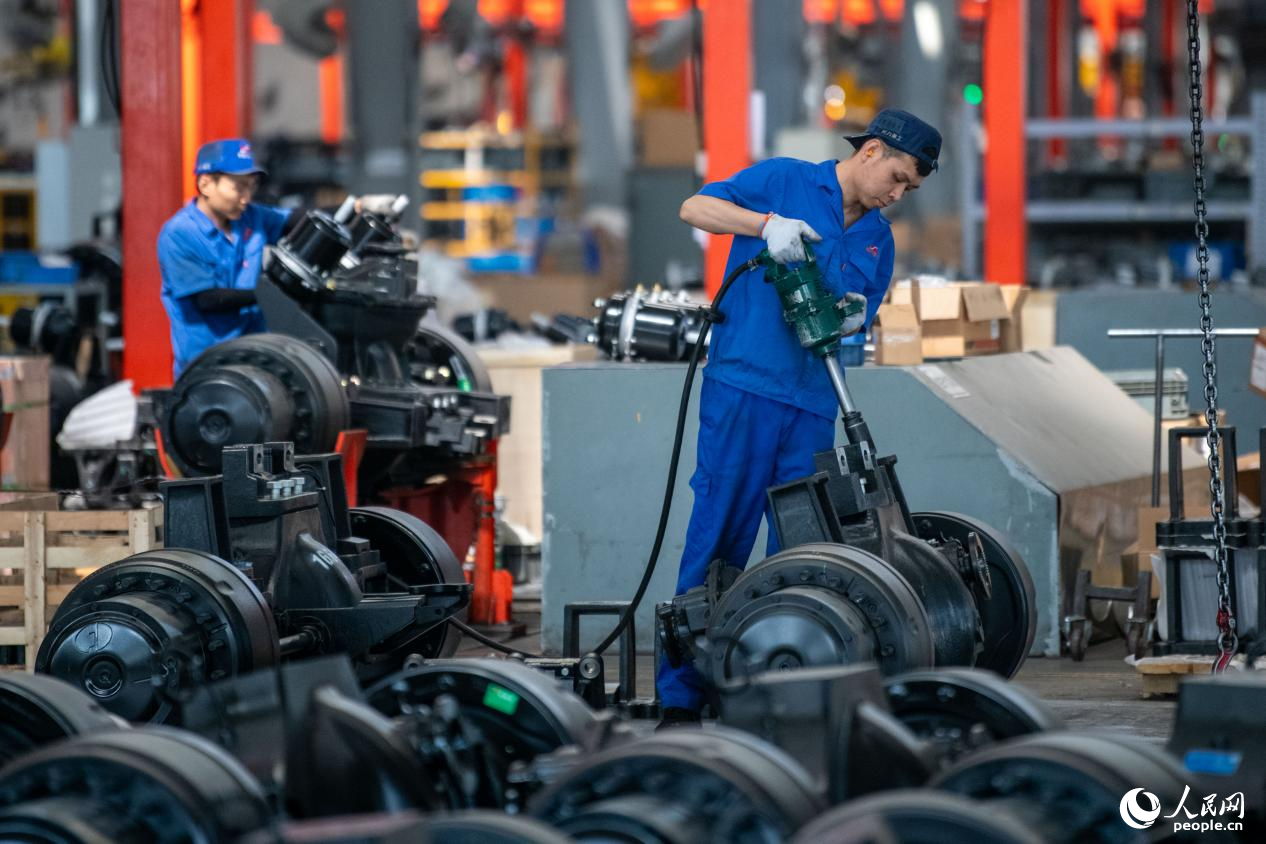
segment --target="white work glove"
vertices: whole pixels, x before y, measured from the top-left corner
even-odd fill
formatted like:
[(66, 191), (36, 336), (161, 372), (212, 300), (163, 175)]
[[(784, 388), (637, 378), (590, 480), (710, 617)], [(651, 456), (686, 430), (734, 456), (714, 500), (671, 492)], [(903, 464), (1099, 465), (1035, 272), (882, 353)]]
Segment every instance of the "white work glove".
[(851, 336), (861, 330), (865, 323), (866, 317), (867, 299), (862, 294), (854, 292), (847, 292), (839, 302), (838, 307), (842, 313), (849, 304), (861, 304), (861, 309), (858, 313), (843, 317), (841, 325), (841, 337)]
[(781, 264), (792, 262), (804, 261), (806, 257), (802, 238), (815, 242), (821, 241), (821, 237), (803, 220), (786, 218), (774, 213), (763, 225), (759, 236), (767, 242), (770, 254), (774, 261)]
[[(398, 216), (403, 207), (399, 202), (403, 196), (396, 194), (371, 194), (361, 196), (357, 201), (357, 211), (364, 213), (369, 213), (393, 219)], [(404, 199), (405, 205), (408, 199)]]

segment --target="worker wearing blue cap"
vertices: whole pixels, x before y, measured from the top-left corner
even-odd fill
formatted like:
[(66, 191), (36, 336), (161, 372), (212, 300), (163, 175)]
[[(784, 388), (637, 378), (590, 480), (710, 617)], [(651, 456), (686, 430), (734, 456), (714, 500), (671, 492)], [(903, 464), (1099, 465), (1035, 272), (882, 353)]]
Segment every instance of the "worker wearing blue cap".
[[(777, 291), (756, 279), (731, 287), (722, 308), (726, 318), (713, 327), (701, 392), (696, 470), (691, 480), (694, 502), (680, 566), (677, 595), (704, 583), (709, 563), (719, 559), (740, 568), (746, 565), (766, 506), (766, 488), (814, 473), (813, 454), (833, 448), (838, 404), (825, 368), (784, 323)], [(848, 160), (813, 163), (786, 158), (768, 159), (703, 188), (683, 203), (680, 215), (685, 222), (713, 234), (734, 234), (726, 269), (727, 275), (766, 248), (779, 264), (805, 260), (804, 240), (811, 242), (828, 287), (838, 297), (866, 302), (865, 312), (845, 321), (845, 331), (860, 334), (873, 319), (889, 286), (894, 266), (894, 246), (889, 224), (881, 212), (917, 187), (937, 167), (942, 138), (936, 129), (908, 112), (888, 108), (875, 116), (865, 133), (848, 137), (856, 151)], [(657, 687), (663, 709), (662, 726), (698, 722), (705, 695), (699, 674), (689, 663), (674, 669), (664, 658), (657, 669)], [(776, 534), (770, 529), (766, 553), (779, 551)]]
[(178, 378), (183, 369), (206, 348), (241, 335), (265, 330), (263, 318), (255, 300), (255, 286), (261, 269), (264, 247), (276, 243), (287, 228), (292, 212), (251, 202), (265, 171), (256, 164), (250, 143), (242, 139), (223, 139), (204, 144), (198, 151), (195, 167), (197, 195), (164, 224), (158, 239), (158, 254), (162, 278), (161, 297), (170, 321), (174, 361), (173, 378)]

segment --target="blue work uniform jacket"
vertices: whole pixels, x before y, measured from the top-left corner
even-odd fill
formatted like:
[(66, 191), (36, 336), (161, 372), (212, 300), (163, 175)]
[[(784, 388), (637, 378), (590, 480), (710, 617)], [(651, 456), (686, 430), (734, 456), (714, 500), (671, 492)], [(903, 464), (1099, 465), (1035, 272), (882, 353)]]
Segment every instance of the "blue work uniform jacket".
[[(870, 326), (889, 286), (894, 266), (894, 245), (889, 223), (875, 208), (844, 229), (842, 191), (835, 173), (836, 160), (814, 163), (788, 158), (772, 158), (744, 169), (726, 180), (707, 184), (698, 193), (730, 201), (748, 210), (804, 220), (822, 237), (822, 242), (811, 244), (830, 293), (840, 298), (847, 292), (859, 292), (867, 298), (866, 328)], [(823, 365), (811, 352), (800, 347), (793, 330), (784, 322), (779, 297), (758, 268), (735, 282), (720, 306), (725, 321), (713, 326), (705, 377), (833, 419), (840, 408)], [(760, 238), (735, 234), (729, 254), (726, 274), (758, 254), (767, 244)]]
[(266, 330), (259, 306), (248, 306), (236, 311), (202, 313), (193, 300), (197, 294), (214, 288), (253, 289), (259, 277), (265, 245), (274, 244), (281, 238), (290, 211), (252, 203), (231, 226), (231, 234), (227, 235), (192, 200), (164, 224), (158, 239), (157, 248), (162, 279), (161, 298), (169, 319), (174, 357), (173, 378), (178, 378), (185, 367), (203, 351), (211, 346), (241, 335)]

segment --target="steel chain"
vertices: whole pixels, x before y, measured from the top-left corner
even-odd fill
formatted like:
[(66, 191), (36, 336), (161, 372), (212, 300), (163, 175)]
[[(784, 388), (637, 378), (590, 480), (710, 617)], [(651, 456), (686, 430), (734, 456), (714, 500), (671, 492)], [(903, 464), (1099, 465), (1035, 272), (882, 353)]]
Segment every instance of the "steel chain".
[(1217, 413), (1216, 350), (1211, 311), (1207, 210), (1205, 196), (1203, 112), (1203, 89), (1201, 77), (1199, 0), (1187, 0), (1187, 19), (1190, 86), (1190, 108), (1194, 177), (1200, 319), (1205, 387), (1208, 459), (1214, 539), (1214, 557), (1219, 604), (1217, 615), (1219, 633), (1216, 644), (1220, 654), (1213, 667), (1215, 673), (1224, 670), (1237, 648), (1236, 622), (1231, 602), (1226, 536), (1224, 488), (1222, 481), (1221, 442)]

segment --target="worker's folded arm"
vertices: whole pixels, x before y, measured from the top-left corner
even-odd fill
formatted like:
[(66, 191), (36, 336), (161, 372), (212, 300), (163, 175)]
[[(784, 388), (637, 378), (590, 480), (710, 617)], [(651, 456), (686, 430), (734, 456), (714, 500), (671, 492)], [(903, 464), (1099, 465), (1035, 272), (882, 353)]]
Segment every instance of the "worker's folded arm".
[(193, 295), (194, 302), (199, 309), (205, 312), (217, 312), (238, 310), (243, 307), (256, 304), (255, 290), (250, 289), (214, 288)]

